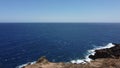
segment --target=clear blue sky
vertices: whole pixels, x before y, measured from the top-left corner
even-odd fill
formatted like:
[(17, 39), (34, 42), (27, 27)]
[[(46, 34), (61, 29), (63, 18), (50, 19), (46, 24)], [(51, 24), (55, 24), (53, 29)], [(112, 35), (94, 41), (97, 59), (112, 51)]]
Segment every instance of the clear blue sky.
[(120, 22), (120, 0), (0, 0), (0, 22)]

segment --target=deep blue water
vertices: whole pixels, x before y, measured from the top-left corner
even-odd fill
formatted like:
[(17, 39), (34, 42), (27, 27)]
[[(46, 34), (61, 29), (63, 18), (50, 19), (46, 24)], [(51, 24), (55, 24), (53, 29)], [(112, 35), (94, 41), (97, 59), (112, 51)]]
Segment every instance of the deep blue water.
[(80, 23), (71, 24), (73, 23), (56, 23), (58, 24), (52, 23), (40, 23), (33, 24), (31, 23), (10, 23), (2, 24), (1, 22), (0, 27), (0, 68), (14, 68), (19, 65), (37, 60), (38, 58), (42, 56), (46, 56), (50, 61), (58, 62), (61, 61), (66, 62), (70, 61), (74, 59), (82, 58), (84, 57), (87, 50), (93, 48), (93, 46), (102, 46), (107, 44), (111, 42), (120, 43), (120, 24), (116, 23), (116, 24), (109, 23), (103, 24), (104, 23), (99, 24), (91, 23), (92, 24), (85, 23), (87, 24)]

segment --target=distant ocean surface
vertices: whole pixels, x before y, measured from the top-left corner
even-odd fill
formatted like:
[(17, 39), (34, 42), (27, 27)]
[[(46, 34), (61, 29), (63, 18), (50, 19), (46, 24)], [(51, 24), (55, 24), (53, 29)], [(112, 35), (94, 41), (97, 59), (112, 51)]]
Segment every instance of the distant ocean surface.
[(26, 63), (35, 61), (42, 56), (46, 56), (50, 61), (57, 62), (69, 62), (72, 60), (83, 59), (86, 54), (87, 54), (87, 50), (91, 49), (97, 46), (104, 46), (108, 44), (109, 43), (120, 43), (120, 24), (116, 23), (117, 24), (109, 23), (86, 23), (45, 23), (1, 23), (0, 26), (0, 68), (15, 68), (18, 66)]

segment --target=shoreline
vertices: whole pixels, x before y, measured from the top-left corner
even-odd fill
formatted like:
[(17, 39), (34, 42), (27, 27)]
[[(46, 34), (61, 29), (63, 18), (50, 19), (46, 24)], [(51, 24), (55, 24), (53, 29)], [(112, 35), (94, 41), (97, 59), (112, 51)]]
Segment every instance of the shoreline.
[[(104, 64), (101, 64), (105, 62), (102, 62), (106, 60), (110, 59), (108, 60), (119, 62), (115, 60), (120, 60), (120, 59), (110, 58), (103, 58), (105, 57), (101, 58), (99, 58), (92, 60), (94, 59), (90, 57), (95, 55), (97, 50), (99, 51), (100, 50), (110, 49), (115, 47), (120, 44), (116, 44), (110, 43), (108, 45), (94, 48), (95, 49), (88, 50), (88, 55), (84, 58), (86, 59), (79, 60), (81, 59), (77, 60), (73, 60), (67, 63), (63, 62), (56, 62), (58, 63), (48, 61), (46, 58), (47, 57), (42, 57), (35, 62), (29, 63), (16, 67), (17, 68), (32, 68), (30, 67), (35, 68), (40, 68), (36, 66), (41, 66), (41, 68), (49, 68), (51, 66), (54, 68), (68, 68), (65, 66), (74, 66), (81, 67), (84, 66), (82, 67), (86, 66), (91, 67), (93, 65), (90, 65), (94, 63), (98, 63), (102, 65)], [(46, 67), (46, 63), (47, 65), (49, 67)], [(88, 67), (84, 67), (86, 68)]]

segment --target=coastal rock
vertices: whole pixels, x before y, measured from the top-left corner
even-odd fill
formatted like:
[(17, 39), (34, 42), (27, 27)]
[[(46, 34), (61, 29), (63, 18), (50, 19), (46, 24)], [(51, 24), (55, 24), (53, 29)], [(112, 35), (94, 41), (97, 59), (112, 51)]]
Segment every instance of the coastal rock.
[(39, 58), (37, 62), (35, 63), (41, 63), (45, 64), (49, 63), (49, 62), (44, 55), (43, 57)]
[(89, 58), (93, 59), (93, 60), (101, 58), (119, 58), (120, 56), (120, 44), (116, 44), (114, 43), (112, 44), (116, 46), (113, 47), (104, 49), (96, 50), (95, 49), (95, 54), (94, 55), (90, 55)]
[(120, 59), (106, 58), (102, 59), (97, 59), (93, 61), (89, 62), (91, 63), (81, 64), (76, 64), (70, 63), (66, 63), (60, 62), (62, 63), (56, 63), (50, 62), (47, 64), (36, 63), (34, 64), (25, 66), (24, 68), (120, 68)]

